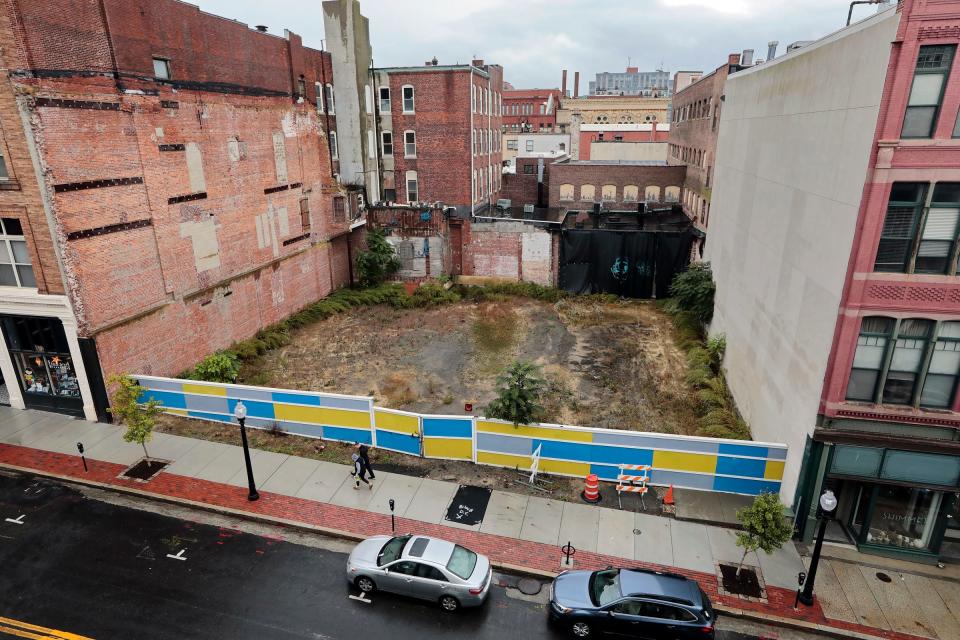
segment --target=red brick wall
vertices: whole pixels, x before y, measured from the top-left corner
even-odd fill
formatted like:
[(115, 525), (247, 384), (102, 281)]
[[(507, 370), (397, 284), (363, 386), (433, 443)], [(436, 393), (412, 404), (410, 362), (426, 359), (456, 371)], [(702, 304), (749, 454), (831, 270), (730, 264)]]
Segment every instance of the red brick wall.
[[(537, 204), (538, 192), (538, 183), (536, 170), (538, 158), (516, 158), (516, 174), (503, 174), (503, 186), (500, 197), (512, 200), (512, 206), (522, 206), (526, 204)], [(544, 183), (548, 182), (548, 169), (550, 160), (545, 160)], [(533, 173), (529, 174), (524, 173), (524, 167), (533, 166)]]
[[(550, 165), (549, 207), (582, 208), (592, 208), (592, 202), (580, 202), (580, 187), (585, 184), (591, 184), (595, 187), (596, 199), (600, 200), (603, 184), (614, 184), (617, 188), (617, 200), (609, 204), (618, 207), (636, 207), (637, 202), (623, 202), (623, 186), (628, 185), (637, 185), (639, 189), (639, 200), (643, 201), (646, 187), (655, 186), (660, 188), (661, 200), (664, 196), (666, 187), (671, 186), (679, 187), (683, 184), (686, 166), (612, 164), (590, 163), (561, 161)], [(574, 184), (574, 201), (560, 200), (560, 188), (561, 184)]]
[(534, 282), (545, 285), (556, 285), (557, 245), (554, 234), (526, 223), (501, 221), (491, 222), (472, 222), (463, 224), (463, 275), (504, 278)]
[[(502, 121), (505, 128), (517, 128), (521, 125), (530, 125), (534, 131), (542, 128), (553, 129), (556, 124), (556, 113), (561, 95), (558, 89), (534, 89), (530, 90), (508, 90), (503, 92), (503, 117)], [(545, 104), (551, 94), (554, 96), (552, 114), (540, 114), (540, 105)], [(517, 109), (517, 114), (512, 113), (515, 105)], [(525, 106), (530, 113), (523, 113)]]

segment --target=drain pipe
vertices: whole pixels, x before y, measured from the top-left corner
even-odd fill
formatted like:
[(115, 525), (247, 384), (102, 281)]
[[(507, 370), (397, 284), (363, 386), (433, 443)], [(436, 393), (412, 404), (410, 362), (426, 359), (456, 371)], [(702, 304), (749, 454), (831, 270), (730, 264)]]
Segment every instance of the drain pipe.
[(868, 4), (887, 4), (887, 0), (855, 0), (850, 3), (846, 25), (849, 26), (852, 18), (852, 12), (855, 5)]

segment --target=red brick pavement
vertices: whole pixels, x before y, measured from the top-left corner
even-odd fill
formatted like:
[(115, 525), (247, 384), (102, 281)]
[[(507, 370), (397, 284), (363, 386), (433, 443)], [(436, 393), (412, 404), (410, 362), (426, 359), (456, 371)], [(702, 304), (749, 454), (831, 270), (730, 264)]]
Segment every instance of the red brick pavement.
[[(68, 455), (0, 443), (0, 463), (44, 473), (132, 489), (167, 498), (188, 500), (268, 518), (279, 518), (309, 525), (335, 529), (360, 536), (390, 534), (390, 516), (326, 503), (261, 491), (259, 501), (248, 502), (244, 488), (162, 472), (147, 484), (117, 477), (126, 468), (122, 465), (89, 459), (86, 473), (75, 455)], [(575, 557), (578, 569), (600, 569), (613, 565), (671, 571), (697, 580), (713, 602), (739, 609), (897, 640), (915, 640), (921, 637), (826, 618), (817, 602), (810, 608), (793, 609), (795, 591), (767, 586), (767, 604), (756, 603), (718, 594), (716, 575), (663, 565), (625, 560), (621, 557), (577, 550)], [(488, 556), (494, 562), (554, 573), (560, 570), (561, 552), (557, 546), (467, 530), (397, 517), (398, 530), (440, 537), (456, 542)]]

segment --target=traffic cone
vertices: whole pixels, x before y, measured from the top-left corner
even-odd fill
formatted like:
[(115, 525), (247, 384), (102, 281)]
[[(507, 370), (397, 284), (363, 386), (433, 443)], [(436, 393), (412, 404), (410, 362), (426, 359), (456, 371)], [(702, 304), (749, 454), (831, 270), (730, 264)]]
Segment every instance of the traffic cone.
[(674, 505), (673, 490), (673, 485), (670, 485), (668, 490), (663, 499), (663, 504), (668, 505)]

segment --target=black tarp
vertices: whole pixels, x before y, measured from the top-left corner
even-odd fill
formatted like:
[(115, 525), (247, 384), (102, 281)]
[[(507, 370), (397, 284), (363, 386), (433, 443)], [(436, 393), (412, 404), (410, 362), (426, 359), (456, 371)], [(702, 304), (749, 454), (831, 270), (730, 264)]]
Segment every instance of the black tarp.
[(445, 519), (449, 521), (470, 525), (481, 524), (491, 495), (491, 489), (483, 487), (460, 485), (448, 508)]
[(562, 235), (559, 270), (560, 288), (573, 293), (612, 293), (620, 296), (638, 298), (665, 297), (674, 276), (685, 268), (689, 261), (692, 239), (690, 232), (587, 230), (563, 230)]

